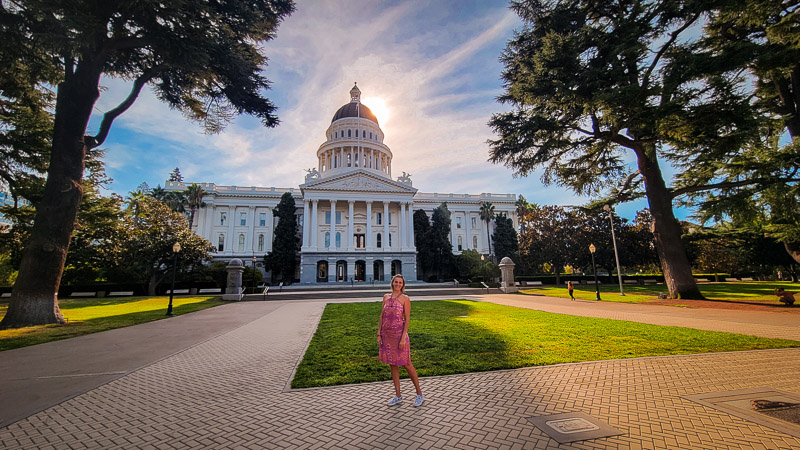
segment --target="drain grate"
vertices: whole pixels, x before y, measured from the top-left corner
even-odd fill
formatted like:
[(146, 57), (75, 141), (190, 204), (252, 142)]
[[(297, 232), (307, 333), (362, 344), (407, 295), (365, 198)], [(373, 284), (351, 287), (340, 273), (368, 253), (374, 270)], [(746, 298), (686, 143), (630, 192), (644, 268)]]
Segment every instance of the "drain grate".
[(619, 435), (624, 433), (599, 420), (582, 412), (571, 412), (551, 415), (527, 417), (527, 420), (559, 443), (567, 443), (586, 440)]
[(683, 396), (684, 398), (727, 413), (791, 435), (800, 438), (800, 395), (786, 392), (767, 387), (707, 393)]

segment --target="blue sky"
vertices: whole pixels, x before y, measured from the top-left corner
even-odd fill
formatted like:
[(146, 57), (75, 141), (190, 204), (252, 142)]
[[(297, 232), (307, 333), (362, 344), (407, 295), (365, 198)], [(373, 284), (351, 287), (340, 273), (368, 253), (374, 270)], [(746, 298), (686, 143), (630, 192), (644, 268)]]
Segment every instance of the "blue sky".
[[(117, 119), (105, 144), (107, 172), (114, 180), (109, 189), (124, 196), (145, 181), (152, 187), (163, 185), (171, 169), (179, 167), (187, 182), (212, 182), (223, 185), (295, 187), (304, 181), (305, 169), (316, 166), (316, 151), (336, 110), (349, 101), (349, 91), (356, 80), (362, 92), (362, 101), (377, 113), (387, 144), (394, 154), (392, 174), (411, 173), (415, 188), (423, 192), (487, 193), (521, 193), (531, 202), (542, 204), (576, 205), (588, 202), (559, 186), (542, 186), (537, 172), (525, 178), (513, 178), (511, 169), (489, 163), (487, 140), (494, 137), (488, 125), (491, 115), (507, 108), (495, 101), (502, 92), (500, 54), (522, 21), (508, 9), (506, 1), (297, 1), (296, 12), (281, 25), (276, 38), (263, 46), (271, 61), (264, 73), (274, 83), (267, 95), (277, 106), (281, 125), (267, 130), (253, 117), (239, 116), (220, 135), (204, 135), (200, 127), (158, 101), (150, 91), (143, 92), (131, 109)], [(96, 106), (89, 132), (96, 131), (102, 113), (114, 107), (129, 93), (130, 82), (105, 78), (101, 84), (106, 88)], [(618, 214), (630, 218), (646, 204), (641, 201), (619, 206)]]

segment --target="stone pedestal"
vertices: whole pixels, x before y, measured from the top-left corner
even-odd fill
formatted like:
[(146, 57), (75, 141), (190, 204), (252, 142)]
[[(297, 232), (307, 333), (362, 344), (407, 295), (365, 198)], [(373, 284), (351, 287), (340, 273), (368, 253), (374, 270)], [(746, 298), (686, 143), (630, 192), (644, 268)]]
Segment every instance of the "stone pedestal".
[(223, 300), (241, 301), (242, 297), (242, 276), (244, 268), (243, 261), (234, 257), (227, 266), (228, 275), (226, 288), (223, 296)]
[(504, 257), (501, 261), (499, 265), (501, 272), (502, 281), (501, 284), (501, 290), (506, 293), (518, 292), (518, 290), (514, 282), (514, 271), (515, 263), (508, 257)]

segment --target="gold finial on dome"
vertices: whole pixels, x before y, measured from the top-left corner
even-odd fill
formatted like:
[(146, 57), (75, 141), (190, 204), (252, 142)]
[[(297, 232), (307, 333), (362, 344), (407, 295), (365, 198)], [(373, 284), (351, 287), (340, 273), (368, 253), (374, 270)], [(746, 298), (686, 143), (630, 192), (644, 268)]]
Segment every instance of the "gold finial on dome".
[(354, 86), (350, 91), (351, 99), (351, 103), (360, 103), (360, 96), (361, 92), (357, 86), (357, 82), (354, 82)]

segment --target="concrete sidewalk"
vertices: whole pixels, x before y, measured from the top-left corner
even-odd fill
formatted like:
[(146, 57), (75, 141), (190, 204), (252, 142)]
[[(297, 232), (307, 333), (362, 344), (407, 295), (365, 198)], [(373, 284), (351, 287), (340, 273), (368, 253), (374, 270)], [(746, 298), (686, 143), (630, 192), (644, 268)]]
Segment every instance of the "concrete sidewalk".
[[(392, 395), (391, 382), (306, 390), (288, 390), (289, 379), (319, 320), (326, 301), (284, 301), (234, 304), (126, 329), (124, 338), (109, 332), (1, 353), (0, 387), (12, 381), (17, 391), (34, 390), (49, 382), (68, 386), (70, 395), (42, 393), (54, 405), (0, 430), (0, 448), (272, 448), (277, 447), (426, 448), (800, 448), (800, 425), (796, 434), (780, 431), (686, 399), (687, 395), (764, 386), (799, 395), (800, 349), (754, 351), (605, 361), (426, 378), (421, 380), (427, 403), (420, 408), (412, 408), (409, 401), (391, 409), (384, 404)], [(581, 304), (546, 297), (482, 296), (481, 300), (567, 313), (709, 328), (734, 326), (748, 334), (798, 336), (797, 315), (720, 313), (677, 308), (607, 303)], [(586, 413), (623, 432), (617, 436), (559, 444), (529, 421), (530, 417), (575, 411)], [(402, 387), (408, 396), (414, 391), (406, 379)], [(109, 349), (103, 357), (86, 349)], [(207, 334), (197, 330), (225, 323)], [(94, 379), (94, 385), (80, 385), (82, 378)], [(175, 341), (173, 348), (164, 348), (162, 342)], [(172, 340), (166, 336), (182, 327)]]

